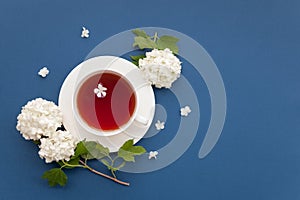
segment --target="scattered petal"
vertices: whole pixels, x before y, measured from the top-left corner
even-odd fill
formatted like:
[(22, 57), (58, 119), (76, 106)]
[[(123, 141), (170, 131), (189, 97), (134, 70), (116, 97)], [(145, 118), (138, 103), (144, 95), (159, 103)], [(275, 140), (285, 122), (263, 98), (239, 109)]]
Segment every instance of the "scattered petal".
[(89, 36), (89, 30), (84, 27), (82, 27), (82, 31), (81, 36), (83, 38), (88, 38)]
[(43, 67), (43, 68), (39, 70), (38, 75), (39, 75), (44, 78), (49, 74), (49, 69), (48, 71), (47, 67)]
[(186, 106), (180, 109), (181, 113), (181, 116), (188, 116), (188, 115), (191, 111), (190, 107), (188, 106)]
[(160, 122), (160, 120), (157, 120), (156, 124), (155, 122), (155, 126), (157, 130), (161, 130), (165, 128), (164, 127), (165, 122)]
[(153, 158), (156, 159), (157, 159), (158, 152), (156, 151), (150, 151), (149, 154), (148, 160), (149, 158), (149, 160)]
[(104, 91), (107, 91), (107, 89), (108, 88), (104, 87), (100, 82), (97, 87), (97, 88), (94, 89), (94, 92), (98, 98), (103, 98), (108, 94)]

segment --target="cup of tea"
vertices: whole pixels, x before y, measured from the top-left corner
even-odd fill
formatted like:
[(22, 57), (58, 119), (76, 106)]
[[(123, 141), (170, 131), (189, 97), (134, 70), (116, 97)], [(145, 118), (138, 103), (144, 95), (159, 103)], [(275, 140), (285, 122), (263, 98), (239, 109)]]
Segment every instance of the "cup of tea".
[(81, 70), (77, 78), (75, 85), (75, 93), (74, 91), (72, 106), (75, 118), (79, 125), (90, 133), (100, 136), (112, 136), (124, 131), (135, 122), (146, 126), (149, 121), (138, 112), (140, 104), (139, 99), (139, 89), (149, 84), (143, 77), (139, 69), (132, 63), (122, 58), (110, 56), (102, 56), (97, 58), (93, 58), (82, 63)]

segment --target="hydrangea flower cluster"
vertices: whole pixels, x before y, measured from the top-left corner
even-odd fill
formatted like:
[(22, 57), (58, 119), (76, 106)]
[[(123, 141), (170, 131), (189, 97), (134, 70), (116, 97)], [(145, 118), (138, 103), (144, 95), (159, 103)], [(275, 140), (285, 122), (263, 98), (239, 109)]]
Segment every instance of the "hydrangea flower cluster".
[(74, 148), (75, 150), (77, 144), (77, 140), (74, 138), (72, 134), (67, 131), (63, 131), (59, 130), (52, 133), (51, 137), (45, 138), (40, 139), (41, 144), (40, 145), (39, 157), (44, 158), (46, 163), (52, 163), (50, 162), (55, 161), (57, 162), (61, 160), (65, 160), (68, 161), (70, 160), (70, 156), (74, 155)]
[(62, 114), (58, 106), (57, 106), (52, 102), (45, 100), (41, 98), (37, 98), (37, 99), (30, 101), (24, 106), (22, 108), (21, 112), (17, 118), (18, 120), (16, 128), (22, 135), (26, 140), (39, 140), (43, 136), (50, 136), (56, 129), (62, 125)]
[(52, 102), (45, 100), (41, 98), (38, 98), (28, 102), (25, 106), (23, 106), (20, 114), (18, 115), (17, 120), (18, 120), (16, 128), (22, 135), (26, 140), (33, 140), (37, 141), (40, 140), (40, 149), (39, 154), (41, 158), (45, 158), (47, 163), (49, 163), (53, 161), (66, 160), (68, 161), (73, 154), (74, 156), (74, 150), (78, 141), (69, 133), (70, 132), (57, 130), (62, 124), (62, 113), (58, 106)]
[(139, 66), (141, 70), (144, 74), (146, 79), (150, 81), (155, 87), (159, 88), (166, 87), (164, 88), (169, 88), (173, 85), (171, 84), (180, 77), (181, 69), (181, 63), (179, 59), (174, 55), (170, 49), (167, 48), (163, 50), (154, 49), (150, 52), (146, 52), (146, 57), (142, 59), (139, 59)]

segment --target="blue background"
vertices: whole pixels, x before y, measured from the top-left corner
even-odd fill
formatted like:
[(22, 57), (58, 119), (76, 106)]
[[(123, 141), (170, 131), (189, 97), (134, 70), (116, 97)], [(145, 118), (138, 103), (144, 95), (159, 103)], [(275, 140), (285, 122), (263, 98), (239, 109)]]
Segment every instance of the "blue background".
[[(229, 199), (270, 199), (274, 200), (293, 199), (300, 199), (300, 77), (299, 55), (300, 51), (300, 0), (254, 0), (168, 1), (123, 1), (119, 0), (87, 1), (30, 0), (26, 1), (13, 0), (0, 2), (0, 67), (0, 111), (1, 138), (0, 143), (1, 161), (0, 199), (67, 199), (71, 198), (98, 199), (172, 199), (192, 198), (212, 200)], [(226, 122), (221, 138), (211, 153), (204, 160), (199, 160), (197, 156), (209, 119), (209, 108), (204, 109), (199, 133), (191, 146), (180, 159), (164, 169), (150, 173), (140, 174), (118, 173), (120, 179), (131, 182), (131, 187), (121, 186), (82, 169), (67, 171), (69, 182), (65, 188), (51, 188), (40, 177), (45, 170), (50, 169), (53, 165), (46, 165), (37, 155), (38, 148), (23, 139), (15, 128), (17, 116), (21, 108), (27, 101), (37, 97), (41, 97), (57, 102), (60, 87), (68, 73), (100, 42), (113, 35), (122, 31), (142, 26), (153, 26), (170, 28), (186, 34), (198, 41), (205, 48), (215, 61), (223, 78), (227, 93), (228, 107)], [(203, 94), (203, 105), (209, 106), (209, 100), (201, 77), (191, 77), (191, 82), (199, 83), (199, 94)], [(45, 65), (50, 69), (50, 74), (44, 80), (37, 75), (38, 70)], [(158, 102), (172, 107), (163, 91), (157, 91)], [(82, 25), (91, 30), (90, 38), (84, 40), (80, 37)], [(157, 146), (165, 144), (172, 134), (172, 130), (164, 129), (165, 138), (158, 141)], [(193, 75), (193, 70), (187, 66), (182, 73)]]

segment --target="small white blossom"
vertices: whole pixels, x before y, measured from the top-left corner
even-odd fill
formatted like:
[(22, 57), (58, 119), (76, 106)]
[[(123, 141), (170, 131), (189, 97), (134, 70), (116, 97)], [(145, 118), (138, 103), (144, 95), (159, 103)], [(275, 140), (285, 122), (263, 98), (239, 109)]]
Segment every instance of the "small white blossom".
[(165, 126), (164, 128), (165, 122), (160, 122), (162, 121), (158, 120), (157, 121), (155, 124), (155, 126), (157, 130), (161, 130), (165, 128)]
[(158, 152), (156, 151), (150, 151), (149, 154), (148, 158), (149, 160), (153, 158), (156, 159), (157, 159)]
[(181, 116), (188, 116), (188, 115), (191, 111), (190, 107), (188, 106), (186, 106), (180, 109), (181, 113)]
[(81, 36), (83, 38), (88, 38), (89, 36), (89, 30), (84, 27), (82, 27), (82, 31)]
[(106, 94), (107, 88), (102, 85), (103, 84), (98, 84), (97, 88), (94, 89), (94, 92), (98, 98), (104, 98), (105, 97), (107, 93)]
[(41, 98), (37, 98), (37, 99), (30, 101), (24, 106), (22, 108), (21, 112), (17, 118), (17, 124), (16, 128), (22, 135), (26, 140), (39, 140), (43, 136), (49, 136), (52, 132), (56, 131), (57, 128), (61, 126), (62, 122), (62, 113), (58, 106), (57, 106), (52, 102), (45, 100)]
[(160, 88), (164, 87), (166, 88), (170, 88), (173, 82), (179, 78), (180, 77), (181, 69), (181, 63), (179, 59), (174, 55), (170, 49), (166, 48), (167, 49), (161, 50), (154, 49), (150, 52), (146, 52), (146, 57), (142, 59), (139, 59), (139, 66), (145, 77), (151, 84), (155, 85), (155, 87)]
[(57, 162), (61, 160), (64, 160), (69, 161), (70, 157), (74, 155), (74, 151), (78, 142), (78, 141), (72, 134), (67, 131), (62, 131), (61, 130), (53, 132), (49, 138), (44, 138), (40, 139), (41, 144), (39, 145), (40, 149), (38, 153), (41, 158), (45, 158), (45, 162), (48, 163), (52, 163), (50, 162), (55, 161)]
[(44, 78), (49, 74), (49, 69), (48, 71), (47, 67), (43, 67), (43, 68), (39, 70), (38, 75), (39, 75)]

